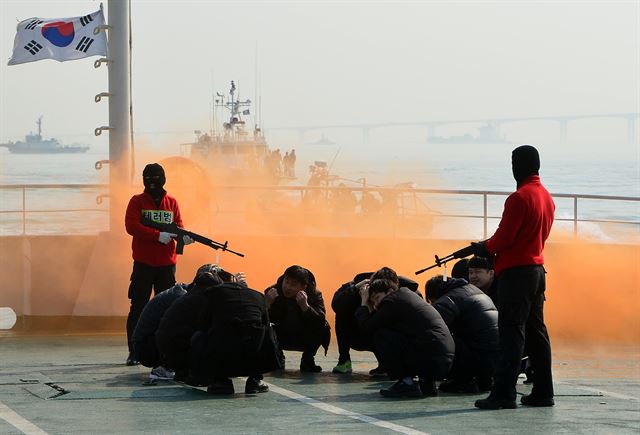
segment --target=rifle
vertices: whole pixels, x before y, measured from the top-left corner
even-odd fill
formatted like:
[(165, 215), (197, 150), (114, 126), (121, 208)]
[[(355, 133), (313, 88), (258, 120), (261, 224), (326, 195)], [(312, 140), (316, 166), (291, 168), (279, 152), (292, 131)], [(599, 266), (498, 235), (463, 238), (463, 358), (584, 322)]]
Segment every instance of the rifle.
[(476, 251), (476, 247), (472, 244), (444, 257), (441, 258), (435, 255), (435, 264), (428, 267), (415, 272), (416, 276), (424, 272), (433, 268), (441, 266), (452, 260), (457, 259), (464, 258), (468, 256), (473, 255)]
[(141, 220), (142, 224), (149, 227), (154, 228), (162, 232), (172, 233), (177, 235), (177, 241), (176, 253), (180, 255), (183, 254), (184, 243), (183, 238), (184, 235), (188, 236), (197, 242), (205, 245), (217, 250), (220, 249), (244, 258), (244, 254), (232, 250), (228, 248), (228, 240), (223, 244), (215, 241), (203, 236), (178, 227), (175, 222), (169, 224), (156, 222), (144, 216)]

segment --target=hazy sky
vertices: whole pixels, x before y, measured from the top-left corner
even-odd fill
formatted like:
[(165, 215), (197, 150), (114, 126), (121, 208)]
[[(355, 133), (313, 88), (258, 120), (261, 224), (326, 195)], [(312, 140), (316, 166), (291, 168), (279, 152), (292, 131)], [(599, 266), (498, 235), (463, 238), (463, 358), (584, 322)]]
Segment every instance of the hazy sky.
[[(409, 2), (334, 2), (154, 1), (132, 0), (133, 52), (133, 98), (136, 130), (154, 145), (191, 140), (194, 129), (207, 129), (212, 80), (218, 90), (227, 92), (229, 80), (237, 81), (242, 97), (254, 98), (255, 47), (257, 43), (264, 127), (330, 124), (603, 113), (640, 111), (640, 1), (610, 1), (523, 2), (519, 1)], [(91, 134), (95, 127), (108, 124), (107, 102), (93, 103), (94, 94), (107, 90), (107, 69), (93, 69), (94, 58), (62, 63), (49, 60), (9, 67), (5, 64), (11, 54), (17, 21), (35, 16), (49, 18), (84, 15), (99, 9), (99, 1), (50, 1), (0, 0), (0, 54), (1, 62), (0, 140), (16, 140), (34, 128), (37, 117), (44, 114), (45, 135), (106, 147), (106, 134), (97, 139)], [(600, 121), (572, 130), (599, 143), (610, 134), (626, 139), (625, 121)], [(185, 132), (175, 135), (149, 133), (169, 131)], [(543, 124), (534, 128), (550, 129), (554, 126)]]

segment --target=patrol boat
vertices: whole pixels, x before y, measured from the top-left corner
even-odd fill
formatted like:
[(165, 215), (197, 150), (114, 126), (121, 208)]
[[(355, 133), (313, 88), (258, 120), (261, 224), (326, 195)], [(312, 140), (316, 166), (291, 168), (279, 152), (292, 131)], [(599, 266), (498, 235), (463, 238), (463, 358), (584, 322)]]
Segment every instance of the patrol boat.
[(11, 153), (20, 154), (49, 154), (72, 153), (85, 153), (89, 148), (88, 146), (72, 145), (61, 145), (57, 139), (53, 138), (47, 139), (43, 139), (42, 132), (42, 115), (37, 119), (38, 133), (36, 134), (31, 133), (26, 135), (24, 141), (11, 142), (2, 144), (0, 144), (0, 147), (6, 147)]
[[(251, 99), (241, 100), (234, 81), (232, 80), (228, 96), (217, 92), (213, 104), (213, 115), (212, 128), (209, 134), (196, 129), (196, 142), (181, 144), (181, 155), (187, 157), (207, 169), (212, 170), (217, 174), (237, 176), (241, 178), (253, 178), (257, 176), (269, 176), (275, 178), (282, 178), (284, 173), (281, 166), (282, 162), (279, 150), (271, 151), (259, 125), (255, 121), (253, 131), (248, 131), (245, 117), (251, 116)], [(228, 116), (223, 117), (222, 125), (218, 127), (216, 118), (217, 108), (228, 112)]]

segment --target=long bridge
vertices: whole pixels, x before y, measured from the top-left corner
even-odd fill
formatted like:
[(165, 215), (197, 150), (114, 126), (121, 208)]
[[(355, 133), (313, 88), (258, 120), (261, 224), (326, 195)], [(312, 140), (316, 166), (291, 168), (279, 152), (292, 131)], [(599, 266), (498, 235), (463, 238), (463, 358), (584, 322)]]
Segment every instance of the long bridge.
[(638, 121), (640, 113), (633, 113), (613, 113), (578, 115), (540, 116), (518, 117), (486, 118), (464, 119), (460, 120), (418, 121), (385, 122), (373, 123), (335, 124), (323, 124), (299, 126), (269, 127), (269, 130), (282, 131), (293, 131), (298, 133), (301, 138), (308, 132), (332, 129), (354, 129), (361, 130), (363, 141), (368, 142), (371, 131), (376, 129), (400, 127), (424, 127), (427, 131), (427, 139), (436, 137), (436, 127), (465, 124), (478, 124), (488, 127), (494, 137), (499, 137), (500, 127), (505, 124), (525, 122), (531, 122), (546, 121), (559, 124), (560, 142), (566, 142), (568, 134), (568, 126), (570, 122), (588, 119), (616, 119), (627, 120), (627, 139), (630, 144), (638, 140)]

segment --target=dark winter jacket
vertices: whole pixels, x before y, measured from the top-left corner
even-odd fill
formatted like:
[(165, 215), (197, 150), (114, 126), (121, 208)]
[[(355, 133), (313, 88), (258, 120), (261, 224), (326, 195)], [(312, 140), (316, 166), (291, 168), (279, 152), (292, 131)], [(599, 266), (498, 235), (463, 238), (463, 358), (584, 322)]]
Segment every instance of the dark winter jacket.
[(477, 350), (497, 351), (499, 347), (498, 324), (498, 312), (490, 297), (475, 286), (462, 279), (451, 279), (446, 284), (443, 295), (433, 303), (433, 307), (439, 312), (452, 334), (463, 340), (468, 347)]
[(409, 289), (401, 288), (384, 297), (374, 312), (370, 313), (367, 307), (361, 306), (356, 312), (360, 330), (367, 335), (374, 335), (380, 328), (386, 328), (406, 336), (411, 343), (423, 350), (427, 350), (433, 354), (428, 357), (444, 357), (452, 360), (455, 352), (455, 345), (449, 329), (440, 315), (434, 308)]
[(165, 313), (156, 332), (156, 343), (161, 356), (171, 369), (184, 369), (188, 364), (188, 352), (192, 335), (199, 330), (207, 330), (209, 325), (209, 298), (206, 293), (216, 287), (194, 287), (185, 295), (176, 300)]
[[(342, 285), (333, 295), (331, 306), (336, 315), (352, 317), (361, 304), (361, 298), (359, 292), (354, 286), (364, 280), (369, 278), (374, 272), (364, 272), (356, 275), (353, 280)], [(412, 279), (399, 275), (400, 287), (405, 287), (421, 296), (423, 296), (418, 292), (419, 284)]]
[[(316, 287), (316, 281), (314, 276), (311, 272), (307, 270), (309, 277), (309, 283), (304, 291), (307, 296), (307, 302), (310, 308), (305, 312), (302, 311), (294, 298), (286, 298), (283, 293), (282, 286), (284, 275), (280, 276), (275, 284), (265, 289), (265, 294), (271, 287), (276, 288), (278, 296), (271, 305), (268, 310), (269, 317), (277, 332), (282, 328), (292, 329), (292, 331), (306, 329), (330, 329), (329, 325), (325, 318), (326, 312), (324, 302), (321, 292)], [(326, 338), (322, 344), (326, 352), (329, 346), (330, 334), (326, 334)]]
[(134, 343), (143, 341), (154, 335), (160, 324), (162, 317), (170, 306), (179, 298), (187, 293), (187, 284), (179, 283), (173, 287), (158, 294), (149, 301), (146, 305), (140, 316), (133, 334), (132, 340)]
[(263, 294), (237, 283), (224, 283), (206, 292), (209, 310), (208, 328), (203, 336), (199, 336), (196, 343), (192, 340), (191, 370), (199, 372), (194, 374), (199, 380), (208, 373), (215, 376), (245, 376), (263, 373), (272, 369), (267, 367), (269, 351), (275, 355), (275, 349), (263, 349), (270, 322)]

